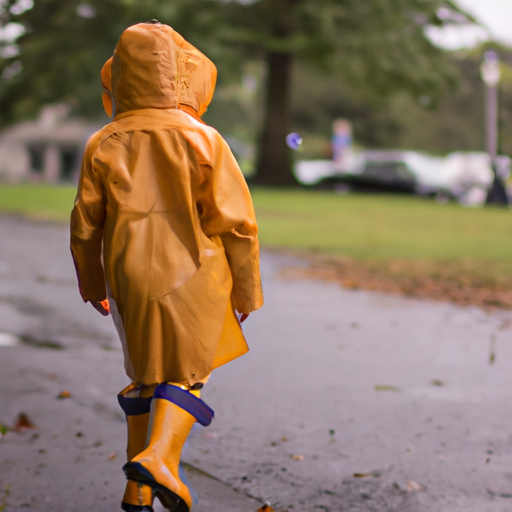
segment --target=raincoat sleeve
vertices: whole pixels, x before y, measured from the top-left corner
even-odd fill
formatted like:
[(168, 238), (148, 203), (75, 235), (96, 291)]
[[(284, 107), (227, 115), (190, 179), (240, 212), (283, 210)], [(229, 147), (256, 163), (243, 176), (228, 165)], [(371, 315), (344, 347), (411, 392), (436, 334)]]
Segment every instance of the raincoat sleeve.
[(202, 229), (207, 236), (221, 236), (233, 280), (232, 300), (234, 308), (240, 312), (249, 313), (261, 307), (263, 303), (259, 266), (259, 249), (258, 232), (252, 200), (245, 180), (229, 147), (222, 137), (217, 133), (215, 139), (215, 143), (211, 149), (212, 154), (211, 161), (199, 161), (202, 177), (197, 197)]
[(107, 296), (104, 271), (102, 261), (102, 246), (103, 226), (106, 209), (106, 201), (103, 187), (93, 168), (92, 150), (86, 146), (82, 164), (77, 194), (71, 216), (71, 222), (70, 245), (78, 280), (81, 295), (84, 301), (103, 301)]

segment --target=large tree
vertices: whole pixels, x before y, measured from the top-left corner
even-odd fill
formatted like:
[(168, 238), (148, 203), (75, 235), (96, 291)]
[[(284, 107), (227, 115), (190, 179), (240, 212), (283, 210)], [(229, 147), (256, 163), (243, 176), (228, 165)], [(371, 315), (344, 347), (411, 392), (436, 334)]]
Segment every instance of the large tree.
[(219, 37), (231, 45), (241, 46), (260, 54), (266, 63), (265, 111), (259, 144), (255, 182), (263, 184), (289, 185), (295, 182), (291, 169), (290, 153), (283, 142), (290, 128), (290, 102), (294, 62), (300, 61), (315, 65), (319, 69), (336, 73), (357, 86), (383, 95), (404, 89), (416, 97), (428, 97), (432, 100), (456, 80), (456, 76), (445, 53), (431, 42), (425, 34), (428, 27), (472, 22), (474, 21), (449, 0), (260, 0), (245, 2), (232, 1), (224, 4), (224, 25)]
[(384, 94), (403, 89), (417, 97), (426, 96), (433, 98), (456, 79), (444, 52), (433, 45), (425, 35), (425, 27), (466, 22), (470, 20), (449, 0), (239, 0), (175, 0), (168, 2), (152, 0), (4, 0), (1, 17), (4, 28), (15, 23), (25, 31), (16, 41), (3, 41), (0, 53), (0, 124), (35, 113), (40, 105), (65, 100), (83, 114), (96, 114), (99, 108), (98, 70), (111, 53), (121, 31), (129, 24), (155, 18), (172, 25), (221, 65), (222, 70), (239, 68), (243, 59), (262, 59), (266, 64), (265, 95), (263, 121), (260, 133), (255, 181), (264, 184), (290, 185), (294, 183), (289, 151), (284, 142), (290, 126), (290, 101), (294, 66), (297, 61), (309, 63), (326, 72), (337, 73), (347, 81), (373, 93)]

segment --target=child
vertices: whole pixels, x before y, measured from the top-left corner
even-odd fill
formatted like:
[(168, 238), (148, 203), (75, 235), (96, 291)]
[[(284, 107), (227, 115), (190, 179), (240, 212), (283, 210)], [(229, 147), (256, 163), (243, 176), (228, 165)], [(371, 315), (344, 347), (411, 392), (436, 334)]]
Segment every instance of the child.
[(195, 420), (208, 425), (214, 413), (198, 396), (211, 371), (248, 351), (235, 310), (244, 318), (262, 305), (257, 230), (251, 198), (244, 179), (229, 148), (217, 131), (198, 120), (213, 96), (216, 74), (214, 65), (170, 27), (159, 23), (141, 23), (128, 28), (121, 36), (112, 59), (102, 70), (105, 94), (110, 95), (114, 121), (92, 136), (85, 148), (77, 196), (71, 219), (71, 248), (82, 298), (105, 315), (109, 306), (121, 336), (125, 357), (125, 369), (132, 382), (119, 396), (128, 420), (128, 455), (130, 460), (124, 468), (128, 483), (122, 507), (126, 511), (150, 512), (154, 491), (167, 509), (188, 512), (192, 505), (191, 493), (177, 472), (182, 447)]

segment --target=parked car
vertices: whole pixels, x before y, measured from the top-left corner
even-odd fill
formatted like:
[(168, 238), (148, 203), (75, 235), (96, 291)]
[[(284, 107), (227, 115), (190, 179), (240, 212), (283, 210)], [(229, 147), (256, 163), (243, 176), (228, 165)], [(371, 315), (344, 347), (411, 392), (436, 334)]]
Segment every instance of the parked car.
[(403, 152), (394, 151), (368, 150), (354, 155), (352, 168), (338, 169), (332, 161), (326, 160), (304, 161), (297, 164), (295, 170), (297, 178), (303, 183), (315, 186), (319, 188), (326, 188), (337, 187), (342, 184), (352, 189), (363, 190), (379, 190), (414, 193), (416, 186), (416, 177), (403, 157)]
[[(493, 182), (493, 174), (489, 154), (482, 152), (453, 152), (443, 158), (413, 151), (373, 150), (366, 150), (355, 155), (353, 168), (341, 170), (336, 168), (334, 162), (327, 160), (304, 161), (297, 164), (295, 171), (299, 182), (321, 188), (343, 187), (357, 190), (372, 190), (413, 193), (420, 195), (432, 195), (443, 201), (454, 199), (466, 205), (475, 205), (484, 203), (487, 191)], [(498, 158), (498, 167), (502, 178), (506, 179), (510, 173), (510, 158), (502, 156)]]

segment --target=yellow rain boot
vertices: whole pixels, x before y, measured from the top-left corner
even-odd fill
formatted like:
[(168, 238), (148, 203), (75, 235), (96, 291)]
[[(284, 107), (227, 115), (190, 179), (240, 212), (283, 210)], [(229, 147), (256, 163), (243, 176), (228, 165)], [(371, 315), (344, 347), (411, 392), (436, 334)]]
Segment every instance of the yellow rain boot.
[[(145, 446), (149, 421), (150, 406), (154, 387), (144, 387), (131, 384), (120, 392), (118, 396), (118, 400), (121, 407), (125, 413), (127, 422), (127, 460), (129, 461), (139, 453), (144, 450)], [(152, 506), (154, 493), (151, 487), (141, 483), (130, 480), (127, 480), (125, 491), (121, 505), (122, 510), (126, 512), (154, 512)]]
[(198, 397), (199, 391), (187, 391), (176, 385), (165, 383), (156, 387), (151, 406), (150, 421), (147, 442), (147, 448), (125, 465), (123, 469), (128, 479), (151, 486), (161, 500), (164, 507), (173, 512), (189, 512), (192, 507), (192, 497), (189, 489), (181, 479), (179, 475), (179, 464), (182, 448), (195, 421), (205, 426), (209, 425), (215, 413)]

